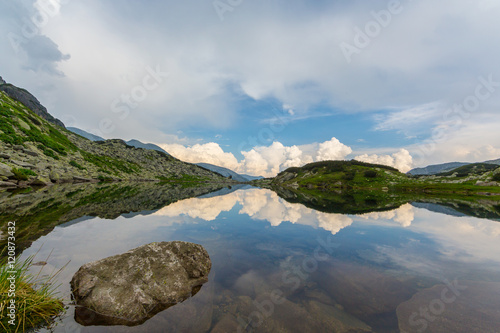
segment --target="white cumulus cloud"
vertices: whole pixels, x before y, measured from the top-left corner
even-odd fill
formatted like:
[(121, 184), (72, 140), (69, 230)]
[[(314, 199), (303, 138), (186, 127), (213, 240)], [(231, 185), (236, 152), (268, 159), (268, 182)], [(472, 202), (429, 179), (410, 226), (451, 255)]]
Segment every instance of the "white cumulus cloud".
[(284, 169), (291, 167), (298, 167), (315, 161), (330, 160), (341, 160), (351, 153), (352, 149), (342, 143), (336, 138), (332, 138), (331, 140), (320, 143), (316, 143), (300, 146), (286, 146), (281, 143), (276, 141), (268, 146), (257, 146), (248, 151), (241, 151), (244, 158), (240, 161), (231, 153), (225, 152), (218, 143), (212, 142), (190, 146), (185, 146), (178, 144), (159, 144), (162, 148), (175, 157), (187, 162), (194, 163), (208, 163), (227, 168), (240, 173), (269, 177), (274, 176)]
[(224, 152), (222, 148), (215, 141), (203, 144), (198, 144), (188, 147), (178, 144), (159, 144), (163, 149), (173, 156), (183, 161), (191, 163), (207, 163), (216, 165), (234, 170), (237, 169), (239, 164), (235, 156), (231, 153)]
[(397, 152), (391, 155), (381, 155), (373, 154), (371, 155), (365, 154), (357, 156), (353, 159), (363, 162), (386, 165), (393, 167), (403, 172), (407, 172), (412, 169), (413, 159), (409, 152), (405, 149), (402, 149)]

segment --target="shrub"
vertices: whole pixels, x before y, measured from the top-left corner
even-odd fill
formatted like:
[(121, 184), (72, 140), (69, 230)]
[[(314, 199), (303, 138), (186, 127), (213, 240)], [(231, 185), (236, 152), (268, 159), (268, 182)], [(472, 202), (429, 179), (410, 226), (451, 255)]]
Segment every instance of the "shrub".
[(493, 175), (492, 179), (493, 181), (500, 182), (500, 173), (495, 173), (497, 174)]
[(68, 163), (72, 166), (77, 168), (81, 170), (86, 169), (83, 167), (75, 161), (73, 160), (72, 160)]
[(349, 181), (350, 181), (354, 180), (356, 172), (352, 170), (349, 170), (344, 173), (343, 179)]
[(112, 182), (113, 180), (113, 178), (104, 176), (103, 175), (99, 175), (98, 178), (99, 181), (102, 182)]
[(37, 176), (37, 174), (31, 170), (22, 168), (14, 168), (11, 170), (14, 175), (15, 179), (23, 181), (28, 180), (29, 176)]
[(377, 172), (374, 170), (368, 170), (364, 172), (364, 176), (367, 178), (376, 178), (377, 176)]

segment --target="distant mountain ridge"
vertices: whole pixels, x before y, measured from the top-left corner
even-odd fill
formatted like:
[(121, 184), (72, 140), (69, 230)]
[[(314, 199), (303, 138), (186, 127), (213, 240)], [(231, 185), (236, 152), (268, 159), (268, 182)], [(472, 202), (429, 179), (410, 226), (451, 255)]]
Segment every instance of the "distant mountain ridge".
[[(137, 148), (149, 149), (159, 151), (164, 153), (168, 155), (170, 155), (170, 154), (160, 147), (154, 144), (150, 143), (144, 143), (138, 140), (134, 139), (128, 141), (126, 141), (126, 144)], [(79, 135), (92, 141), (105, 141), (105, 139), (99, 136), (90, 133), (81, 129), (74, 127), (67, 127), (67, 129), (74, 133)]]
[(83, 137), (88, 139), (92, 141), (104, 141), (105, 139), (101, 137), (90, 133), (75, 127), (67, 127), (68, 130)]
[[(415, 168), (409, 171), (407, 174), (412, 175), (434, 175), (454, 170), (454, 169), (468, 165), (477, 164), (470, 162), (451, 162), (449, 163), (445, 163), (441, 164), (431, 165), (421, 168)], [(500, 165), (500, 158), (495, 160), (491, 160), (480, 163), (493, 164)]]
[(241, 174), (239, 174), (229, 169), (222, 167), (206, 163), (196, 163), (196, 165), (200, 166), (214, 172), (218, 173), (227, 178), (230, 177), (234, 180), (236, 181), (243, 182), (248, 182), (254, 180), (261, 179), (264, 177), (258, 176), (253, 176)]

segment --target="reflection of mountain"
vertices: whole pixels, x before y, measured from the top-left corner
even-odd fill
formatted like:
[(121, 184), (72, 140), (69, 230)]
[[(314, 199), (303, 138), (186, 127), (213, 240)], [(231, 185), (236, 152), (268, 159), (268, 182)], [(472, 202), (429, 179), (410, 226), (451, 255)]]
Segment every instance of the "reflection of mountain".
[(347, 214), (362, 214), (374, 212), (378, 212), (391, 211), (398, 208), (407, 203), (412, 203), (415, 207), (424, 208), (436, 212), (449, 215), (458, 216), (457, 214), (462, 214), (478, 218), (484, 218), (494, 220), (500, 220), (500, 201), (493, 199), (488, 199), (484, 197), (447, 195), (438, 196), (436, 195), (427, 195), (424, 193), (369, 191), (355, 190), (357, 191), (345, 191), (339, 190), (335, 192), (330, 191), (326, 192), (317, 190), (301, 191), (288, 188), (278, 187), (273, 187), (273, 190), (277, 192), (279, 196), (292, 203), (300, 203), (310, 208), (324, 212)]
[(417, 202), (411, 202), (415, 207), (424, 208), (431, 211), (453, 216), (470, 216), (498, 221), (500, 221), (500, 202), (495, 200), (480, 199), (476, 200), (468, 200), (456, 198), (450, 199), (437, 198), (431, 197), (433, 198), (419, 198)]
[(300, 203), (306, 206), (323, 212), (347, 214), (360, 214), (378, 211), (386, 211), (395, 209), (408, 202), (407, 198), (392, 193), (388, 193), (380, 191), (345, 191), (339, 190), (336, 192), (326, 192), (315, 190), (306, 192), (302, 191), (297, 191), (281, 187), (272, 188), (277, 192), (279, 196), (291, 203)]
[[(219, 185), (212, 184), (202, 187), (187, 187), (180, 185), (161, 185), (157, 183), (144, 182), (130, 184), (124, 183), (102, 184), (57, 185), (48, 190), (44, 189), (16, 195), (9, 192), (0, 192), (0, 224), (4, 233), (7, 226), (7, 221), (16, 221), (16, 236), (17, 250), (20, 251), (28, 246), (39, 237), (48, 233), (57, 225), (87, 216), (96, 216), (109, 219), (114, 219), (121, 215), (137, 212), (144, 214), (145, 211), (153, 212), (173, 202), (187, 198), (202, 195), (220, 189)], [(6, 239), (0, 239), (0, 246), (5, 245)]]
[(426, 209), (430, 211), (439, 213), (452, 216), (460, 217), (467, 216), (466, 214), (462, 213), (461, 213), (450, 207), (446, 207), (446, 206), (433, 203), (417, 202), (413, 202), (412, 204), (414, 207)]

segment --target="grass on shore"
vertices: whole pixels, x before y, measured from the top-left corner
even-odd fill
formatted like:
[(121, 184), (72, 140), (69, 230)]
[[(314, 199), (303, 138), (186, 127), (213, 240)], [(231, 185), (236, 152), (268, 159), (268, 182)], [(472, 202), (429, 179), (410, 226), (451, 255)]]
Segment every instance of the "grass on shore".
[[(28, 272), (33, 263), (33, 257), (29, 257), (26, 261), (22, 262), (17, 261), (13, 270), (4, 258), (0, 265), (0, 330), (4, 332), (23, 332), (29, 329), (48, 324), (57, 316), (64, 312), (65, 308), (61, 299), (57, 297), (54, 284), (54, 278), (58, 275), (61, 270), (47, 278), (42, 278), (38, 275), (33, 275)], [(9, 315), (11, 310), (9, 308), (11, 299), (15, 299), (15, 321)], [(15, 295), (13, 298), (10, 292), (12, 286), (15, 286)]]

